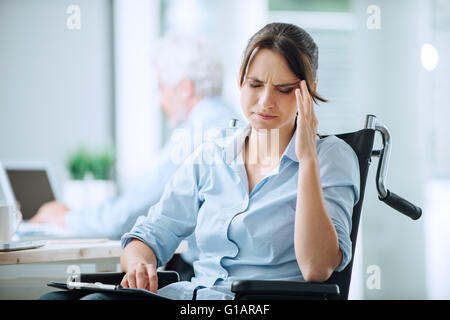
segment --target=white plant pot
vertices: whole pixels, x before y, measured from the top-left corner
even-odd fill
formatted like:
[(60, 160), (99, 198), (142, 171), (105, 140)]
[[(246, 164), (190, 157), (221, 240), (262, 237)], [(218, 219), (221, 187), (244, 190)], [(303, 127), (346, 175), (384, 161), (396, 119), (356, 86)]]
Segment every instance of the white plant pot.
[(97, 206), (116, 195), (117, 190), (115, 182), (110, 180), (69, 180), (64, 183), (63, 190), (62, 200), (65, 205), (71, 209), (74, 210)]

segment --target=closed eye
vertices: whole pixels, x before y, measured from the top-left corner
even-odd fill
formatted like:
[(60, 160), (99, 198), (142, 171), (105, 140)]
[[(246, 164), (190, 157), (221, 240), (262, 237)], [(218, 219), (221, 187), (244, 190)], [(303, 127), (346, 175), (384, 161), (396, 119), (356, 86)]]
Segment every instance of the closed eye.
[[(279, 92), (284, 94), (288, 94), (292, 92), (294, 88), (290, 88), (286, 89), (277, 88)], [(257, 88), (262, 86), (261, 84), (255, 83), (249, 83), (249, 86), (252, 88)]]
[(286, 94), (288, 94), (292, 92), (293, 88), (288, 88), (290, 89), (284, 89), (286, 90), (279, 89), (280, 92)]

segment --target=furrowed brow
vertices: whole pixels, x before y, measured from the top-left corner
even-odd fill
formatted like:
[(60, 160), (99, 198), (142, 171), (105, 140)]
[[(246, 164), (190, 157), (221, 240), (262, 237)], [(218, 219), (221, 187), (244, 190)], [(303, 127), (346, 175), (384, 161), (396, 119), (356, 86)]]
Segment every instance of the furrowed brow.
[(254, 77), (247, 77), (247, 79), (257, 82), (264, 83), (263, 81), (258, 79)]
[(288, 87), (297, 85), (297, 86), (299, 85), (299, 81), (295, 81), (297, 82), (289, 83), (275, 85), (275, 87)]
[[(274, 86), (278, 88), (283, 87), (288, 87), (298, 85), (300, 81), (296, 81), (296, 82), (280, 84), (274, 85)], [(258, 79), (259, 78), (253, 77), (247, 77), (247, 79), (257, 82), (261, 83), (265, 83), (263, 81)]]

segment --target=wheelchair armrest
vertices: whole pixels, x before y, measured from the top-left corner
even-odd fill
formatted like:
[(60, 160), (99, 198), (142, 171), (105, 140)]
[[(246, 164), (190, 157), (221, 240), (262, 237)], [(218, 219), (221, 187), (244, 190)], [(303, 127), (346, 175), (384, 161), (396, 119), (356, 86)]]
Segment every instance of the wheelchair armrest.
[(340, 292), (338, 285), (334, 284), (313, 283), (309, 283), (297, 281), (256, 280), (240, 280), (232, 282), (231, 291), (236, 294), (235, 299), (339, 299)]
[[(118, 285), (122, 280), (125, 274), (124, 272), (108, 272), (106, 273), (86, 273), (80, 275), (80, 282), (100, 282), (104, 284), (109, 284)], [(158, 288), (161, 288), (171, 283), (179, 281), (179, 276), (177, 272), (173, 271), (158, 271)]]

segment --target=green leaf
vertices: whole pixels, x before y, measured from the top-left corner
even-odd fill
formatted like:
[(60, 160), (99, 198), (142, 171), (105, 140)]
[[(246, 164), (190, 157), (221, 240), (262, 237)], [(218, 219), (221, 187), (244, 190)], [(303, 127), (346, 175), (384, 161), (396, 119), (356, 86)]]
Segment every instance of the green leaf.
[(89, 168), (95, 180), (110, 180), (111, 178), (113, 164), (115, 163), (115, 157), (113, 149), (108, 149), (91, 155), (90, 167)]
[(89, 169), (90, 164), (89, 153), (85, 147), (81, 146), (74, 152), (69, 155), (66, 165), (70, 175), (71, 179), (76, 180), (83, 180), (85, 176)]

